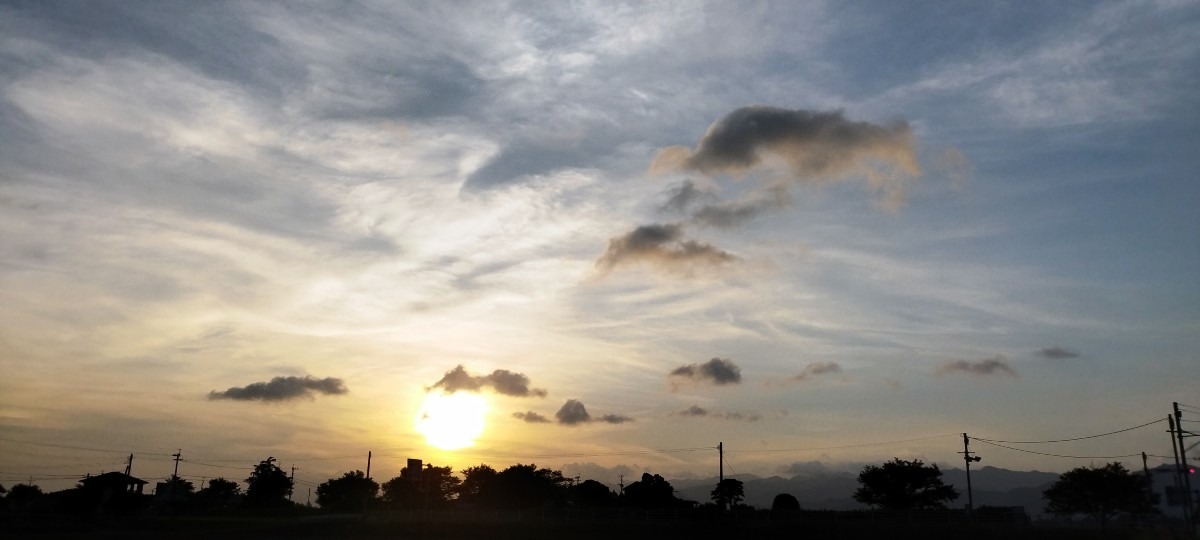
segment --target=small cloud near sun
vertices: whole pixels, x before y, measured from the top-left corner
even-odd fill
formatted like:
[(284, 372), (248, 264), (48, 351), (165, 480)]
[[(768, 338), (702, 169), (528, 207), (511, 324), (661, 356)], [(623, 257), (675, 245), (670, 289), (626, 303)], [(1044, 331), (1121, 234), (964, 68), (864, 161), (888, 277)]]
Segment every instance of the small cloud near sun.
[(341, 378), (329, 377), (320, 380), (310, 376), (299, 377), (292, 376), (272, 378), (269, 382), (257, 382), (241, 387), (232, 387), (220, 392), (213, 390), (208, 395), (208, 399), (213, 400), (280, 402), (303, 398), (314, 399), (316, 394), (331, 395), (347, 394), (348, 390)]
[(612, 414), (607, 414), (597, 417), (592, 417), (582, 402), (575, 399), (568, 399), (556, 413), (555, 416), (559, 424), (570, 426), (595, 422), (614, 424), (620, 424), (634, 421), (634, 419), (628, 416)]
[(490, 375), (471, 376), (461, 364), (446, 372), (442, 378), (426, 389), (431, 390), (440, 388), (447, 393), (453, 393), (461, 391), (476, 392), (489, 387), (499, 394), (516, 397), (545, 397), (547, 393), (546, 389), (530, 388), (530, 378), (524, 374), (502, 369), (494, 370)]
[(529, 411), (525, 412), (516, 412), (512, 413), (512, 417), (522, 420), (527, 423), (550, 423), (550, 420), (545, 416), (533, 411)]

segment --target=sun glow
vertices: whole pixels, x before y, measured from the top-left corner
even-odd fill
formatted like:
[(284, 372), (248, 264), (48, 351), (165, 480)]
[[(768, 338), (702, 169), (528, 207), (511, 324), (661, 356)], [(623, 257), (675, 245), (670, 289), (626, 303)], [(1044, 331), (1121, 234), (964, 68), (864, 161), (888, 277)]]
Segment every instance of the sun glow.
[(487, 409), (486, 401), (480, 395), (464, 393), (445, 394), (438, 392), (428, 393), (422, 404), (415, 420), (415, 430), (425, 436), (426, 442), (433, 447), (444, 450), (455, 450), (472, 446), (484, 429), (484, 421)]

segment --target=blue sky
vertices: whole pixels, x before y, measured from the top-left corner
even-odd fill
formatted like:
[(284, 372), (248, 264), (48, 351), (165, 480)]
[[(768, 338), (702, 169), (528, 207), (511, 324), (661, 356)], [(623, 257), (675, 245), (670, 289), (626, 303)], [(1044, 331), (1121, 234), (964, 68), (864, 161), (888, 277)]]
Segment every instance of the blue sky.
[[(725, 444), (737, 472), (780, 475), (796, 462), (821, 461), (849, 469), (899, 456), (955, 465), (959, 432), (995, 439), (1041, 440), (1107, 432), (1164, 417), (1173, 401), (1197, 403), (1196, 349), (1200, 346), (1200, 44), (1200, 7), (1189, 1), (949, 4), (924, 2), (366, 3), (17, 2), (0, 6), (0, 368), (0, 472), (36, 474), (39, 466), (84, 473), (113, 456), (12, 441), (147, 453), (147, 476), (170, 473), (159, 454), (181, 448), (195, 460), (302, 460), (313, 482), (361, 465), (339, 459), (373, 450), (400, 465), (406, 456), (455, 465), (531, 461), (609, 477), (626, 470), (701, 476), (716, 467), (709, 452), (641, 453)], [(451, 452), (430, 448), (412, 426), (423, 398), (460, 364), (466, 374), (457, 391), (480, 393), (490, 405), (484, 433), (472, 448)], [(1158, 426), (1050, 450), (1069, 455), (1170, 454)], [(988, 448), (987, 465), (1063, 471), (1080, 461)], [(571, 398), (585, 405), (593, 421), (561, 424), (554, 415)], [(218, 399), (214, 391), (263, 387), (275, 400)], [(845, 449), (820, 448), (909, 439), (921, 441)], [(223, 472), (193, 465), (196, 477)]]

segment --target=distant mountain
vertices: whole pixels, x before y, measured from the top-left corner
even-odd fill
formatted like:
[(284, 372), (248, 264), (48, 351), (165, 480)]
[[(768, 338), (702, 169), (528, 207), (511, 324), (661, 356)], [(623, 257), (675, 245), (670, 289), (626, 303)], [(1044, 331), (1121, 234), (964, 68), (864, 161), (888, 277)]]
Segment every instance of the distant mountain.
[[(809, 471), (789, 478), (774, 476), (765, 478), (752, 475), (728, 475), (743, 481), (746, 496), (745, 503), (760, 508), (770, 508), (776, 494), (788, 493), (796, 497), (804, 509), (852, 510), (866, 507), (853, 500), (852, 495), (858, 487), (857, 473), (825, 469)], [(1036, 471), (1014, 471), (988, 466), (972, 470), (971, 477), (975, 506), (1022, 506), (1030, 516), (1040, 515), (1044, 504), (1040, 493), (1058, 478), (1059, 474)], [(678, 497), (703, 503), (711, 501), (710, 494), (719, 479), (713, 478), (670, 480)], [(966, 505), (966, 472), (959, 469), (945, 469), (942, 479), (960, 492), (960, 497), (952, 506)]]

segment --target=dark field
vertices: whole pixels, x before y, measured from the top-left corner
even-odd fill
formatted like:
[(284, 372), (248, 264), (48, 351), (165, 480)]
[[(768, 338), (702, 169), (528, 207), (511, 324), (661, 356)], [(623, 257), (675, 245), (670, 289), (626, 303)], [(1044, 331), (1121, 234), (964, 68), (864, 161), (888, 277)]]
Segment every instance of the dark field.
[(228, 540), (251, 539), (514, 539), (663, 539), (688, 538), (739, 539), (800, 539), (804, 538), (923, 539), (1120, 539), (1141, 540), (1186, 538), (1179, 530), (1160, 525), (1141, 526), (1112, 526), (1106, 529), (1082, 525), (936, 522), (928, 520), (878, 516), (859, 519), (831, 519), (817, 514), (784, 520), (722, 516), (704, 518), (647, 514), (618, 516), (558, 516), (532, 512), (522, 515), (467, 514), (424, 516), (379, 514), (365, 517), (352, 515), (274, 518), (224, 517), (133, 518), (118, 520), (25, 517), (0, 523), (0, 538), (25, 539), (89, 538), (106, 539), (213, 539)]

